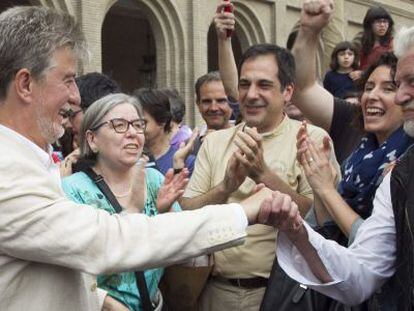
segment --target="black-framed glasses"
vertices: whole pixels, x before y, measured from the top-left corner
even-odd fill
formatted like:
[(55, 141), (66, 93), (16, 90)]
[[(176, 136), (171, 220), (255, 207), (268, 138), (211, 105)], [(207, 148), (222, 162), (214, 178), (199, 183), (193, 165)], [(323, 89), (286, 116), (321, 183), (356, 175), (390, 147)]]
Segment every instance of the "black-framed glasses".
[(126, 120), (122, 118), (115, 118), (108, 121), (102, 122), (90, 130), (95, 131), (97, 130), (104, 125), (109, 124), (110, 124), (117, 134), (118, 133), (124, 133), (128, 131), (130, 126), (131, 125), (137, 132), (141, 134), (145, 132), (146, 126), (146, 120), (142, 119), (137, 119), (130, 121)]
[(78, 113), (82, 112), (82, 109), (77, 110), (75, 111), (71, 109), (67, 109), (69, 110), (61, 110), (59, 113), (62, 117), (66, 119), (66, 118), (73, 119)]

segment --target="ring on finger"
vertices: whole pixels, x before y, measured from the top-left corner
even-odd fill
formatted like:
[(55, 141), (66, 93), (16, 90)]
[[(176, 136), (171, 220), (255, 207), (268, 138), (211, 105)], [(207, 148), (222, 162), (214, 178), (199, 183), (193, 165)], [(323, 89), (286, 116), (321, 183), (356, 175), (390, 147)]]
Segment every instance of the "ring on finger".
[(308, 163), (312, 163), (314, 160), (311, 156), (308, 161)]

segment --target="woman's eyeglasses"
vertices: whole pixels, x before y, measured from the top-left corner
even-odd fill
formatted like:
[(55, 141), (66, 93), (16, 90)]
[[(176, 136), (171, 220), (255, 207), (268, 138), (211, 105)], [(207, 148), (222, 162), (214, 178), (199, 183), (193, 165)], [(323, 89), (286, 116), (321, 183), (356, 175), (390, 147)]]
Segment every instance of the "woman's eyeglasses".
[(98, 130), (101, 127), (106, 124), (111, 124), (112, 128), (114, 129), (116, 133), (124, 133), (128, 131), (130, 126), (131, 125), (137, 132), (141, 134), (145, 132), (146, 126), (146, 120), (142, 119), (138, 119), (130, 121), (120, 118), (115, 118), (108, 121), (103, 122), (99, 124), (90, 130), (94, 131)]

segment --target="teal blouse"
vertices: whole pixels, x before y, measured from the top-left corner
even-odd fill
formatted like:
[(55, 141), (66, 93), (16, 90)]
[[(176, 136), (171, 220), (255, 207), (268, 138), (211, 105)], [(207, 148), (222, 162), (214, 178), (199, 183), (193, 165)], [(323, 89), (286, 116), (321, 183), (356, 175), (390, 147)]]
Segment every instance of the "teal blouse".
[[(115, 210), (111, 205), (103, 194), (92, 180), (84, 172), (79, 172), (63, 179), (62, 183), (62, 187), (68, 198), (78, 203), (90, 205), (96, 208), (105, 210), (111, 214), (115, 214)], [(98, 286), (107, 291), (109, 295), (126, 305), (131, 310), (142, 310), (141, 303), (134, 272), (125, 272), (121, 273), (106, 275), (98, 275), (97, 280)], [(151, 168), (146, 168), (146, 175), (147, 198), (145, 203), (145, 207), (143, 211), (146, 215), (153, 216), (158, 214), (156, 203), (158, 191), (164, 180), (164, 176), (156, 170)], [(144, 274), (151, 299), (154, 299), (158, 288), (158, 284), (162, 276), (163, 272), (162, 268), (145, 270)], [(176, 201), (173, 205), (173, 211), (181, 211), (180, 207)]]

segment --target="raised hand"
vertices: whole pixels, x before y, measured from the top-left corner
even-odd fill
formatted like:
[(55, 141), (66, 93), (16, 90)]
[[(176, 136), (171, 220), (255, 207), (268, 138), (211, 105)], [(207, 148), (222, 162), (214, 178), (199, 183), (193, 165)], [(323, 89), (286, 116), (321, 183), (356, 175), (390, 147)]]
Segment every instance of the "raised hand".
[(302, 27), (310, 30), (315, 33), (319, 33), (328, 23), (332, 14), (333, 10), (333, 0), (306, 0), (303, 5), (300, 22)]
[[(228, 31), (229, 31), (233, 32), (235, 28), (235, 18), (233, 13), (233, 4), (232, 4), (227, 1), (223, 1), (219, 4), (218, 4), (215, 16), (213, 20), (217, 34), (218, 38), (222, 40), (225, 40), (231, 38), (227, 36)], [(224, 12), (224, 9), (228, 6), (232, 7), (231, 8), (231, 12)]]
[(60, 164), (60, 168), (59, 166), (61, 178), (62, 177), (70, 176), (72, 173), (72, 167), (78, 160), (80, 155), (80, 151), (79, 148), (72, 151)]
[(199, 134), (199, 129), (195, 128), (193, 131), (192, 135), (186, 144), (185, 142), (181, 142), (179, 148), (175, 153), (173, 157), (173, 168), (178, 169), (184, 168), (185, 166), (185, 162), (187, 158), (191, 153), (193, 151), (195, 142)]
[(174, 175), (173, 169), (169, 169), (165, 175), (165, 179), (163, 185), (159, 188), (157, 198), (157, 208), (160, 213), (162, 213), (170, 211), (173, 204), (176, 201), (182, 196), (187, 185), (189, 180), (189, 172), (187, 168), (185, 168), (179, 173)]
[(355, 70), (353, 71), (348, 74), (350, 78), (354, 81), (359, 80), (361, 78), (363, 71), (359, 70)]

